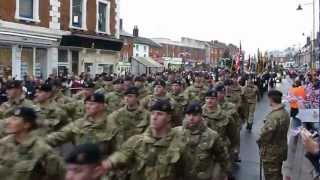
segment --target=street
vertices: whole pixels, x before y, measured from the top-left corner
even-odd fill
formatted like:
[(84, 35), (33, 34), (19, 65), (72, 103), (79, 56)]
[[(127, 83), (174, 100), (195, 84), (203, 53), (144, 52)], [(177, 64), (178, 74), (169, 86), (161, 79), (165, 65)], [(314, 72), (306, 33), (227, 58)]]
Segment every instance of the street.
[[(234, 172), (237, 180), (259, 180), (260, 176), (260, 170), (259, 151), (258, 147), (256, 143), (256, 139), (258, 138), (260, 130), (263, 125), (263, 121), (265, 116), (270, 110), (268, 102), (267, 95), (265, 94), (261, 101), (257, 103), (255, 114), (255, 119), (253, 129), (251, 133), (244, 128), (242, 128), (241, 135), (241, 156), (242, 162), (234, 167)], [(287, 93), (288, 89), (290, 86), (290, 79), (284, 79), (281, 84), (277, 84), (277, 89), (282, 90), (284, 97)]]

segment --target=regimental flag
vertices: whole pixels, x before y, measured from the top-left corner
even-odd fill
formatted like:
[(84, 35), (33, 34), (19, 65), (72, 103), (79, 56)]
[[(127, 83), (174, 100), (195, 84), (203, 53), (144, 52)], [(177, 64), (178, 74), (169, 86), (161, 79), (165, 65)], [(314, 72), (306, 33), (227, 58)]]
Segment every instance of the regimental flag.
[(242, 62), (240, 62), (242, 58), (242, 49), (241, 40), (240, 42), (240, 46), (238, 54), (237, 52), (236, 61), (236, 65), (235, 63), (236, 67), (236, 70), (239, 71), (240, 69), (240, 63)]

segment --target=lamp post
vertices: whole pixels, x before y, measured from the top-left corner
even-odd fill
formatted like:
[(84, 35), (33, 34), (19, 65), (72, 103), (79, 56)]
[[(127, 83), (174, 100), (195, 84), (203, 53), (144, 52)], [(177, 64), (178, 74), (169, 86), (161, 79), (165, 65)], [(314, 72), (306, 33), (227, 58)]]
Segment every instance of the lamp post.
[(303, 10), (303, 6), (308, 5), (312, 5), (313, 9), (313, 25), (312, 29), (311, 46), (311, 51), (310, 66), (311, 70), (313, 69), (313, 65), (316, 57), (315, 54), (316, 56), (315, 49), (316, 45), (315, 44), (316, 39), (315, 30), (316, 17), (315, 14), (315, 0), (313, 0), (313, 2), (311, 3), (299, 4), (296, 10), (298, 11), (302, 11)]

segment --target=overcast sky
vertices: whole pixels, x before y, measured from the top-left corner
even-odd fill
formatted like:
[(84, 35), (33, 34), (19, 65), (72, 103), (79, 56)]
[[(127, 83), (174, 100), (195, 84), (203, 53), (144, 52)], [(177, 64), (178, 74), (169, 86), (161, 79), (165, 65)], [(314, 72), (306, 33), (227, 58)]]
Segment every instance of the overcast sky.
[(177, 40), (184, 36), (201, 40), (217, 40), (238, 45), (241, 39), (243, 49), (248, 53), (252, 54), (256, 52), (258, 48), (265, 50), (283, 49), (290, 46), (296, 45), (297, 48), (306, 42), (302, 34), (310, 35), (312, 31), (312, 5), (305, 5), (303, 11), (295, 11), (299, 3), (308, 3), (313, 1), (311, 0), (300, 1), (296, 0), (121, 0), (120, 15), (124, 23), (124, 29), (129, 32), (132, 32), (133, 26), (138, 24), (140, 35), (148, 38), (159, 37), (164, 37)]

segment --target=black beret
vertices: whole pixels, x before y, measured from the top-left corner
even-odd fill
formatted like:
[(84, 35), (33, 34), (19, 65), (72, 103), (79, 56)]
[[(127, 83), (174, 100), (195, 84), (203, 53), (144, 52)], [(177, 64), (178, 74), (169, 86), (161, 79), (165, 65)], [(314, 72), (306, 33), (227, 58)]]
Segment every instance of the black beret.
[(52, 83), (44, 83), (44, 84), (40, 86), (39, 91), (50, 92), (53, 90), (53, 86)]
[(102, 161), (102, 157), (101, 152), (98, 146), (99, 145), (91, 144), (82, 144), (77, 146), (72, 150), (72, 151), (66, 158), (65, 160), (67, 164), (88, 165), (86, 164), (97, 164), (101, 162)]
[(159, 100), (157, 101), (152, 105), (150, 110), (153, 111), (161, 111), (169, 113), (172, 112), (171, 102), (170, 104), (169, 100), (165, 100), (167, 99), (163, 100)]
[(217, 91), (213, 89), (211, 89), (207, 91), (206, 96), (207, 97), (217, 97)]
[(278, 90), (270, 90), (268, 93), (268, 97), (272, 96), (281, 97), (283, 96), (282, 92)]
[(20, 107), (18, 108), (14, 111), (13, 117), (14, 116), (21, 117), (24, 121), (32, 123), (35, 123), (37, 118), (37, 115), (35, 110), (31, 108), (27, 107)]
[(139, 93), (139, 89), (137, 87), (133, 86), (130, 87), (126, 90), (124, 94), (126, 95), (131, 94), (133, 94), (138, 95)]
[(82, 86), (83, 86), (83, 88), (91, 89), (95, 87), (95, 84), (91, 81), (87, 81), (85, 82), (84, 82)]
[(202, 108), (200, 103), (195, 101), (193, 102), (191, 102), (187, 107), (185, 110), (185, 114), (201, 114), (202, 112)]
[(88, 101), (98, 103), (105, 103), (105, 98), (104, 94), (100, 93), (95, 93), (93, 94), (85, 99), (87, 100), (85, 101)]
[(11, 80), (6, 83), (6, 87), (7, 89), (20, 88), (22, 87), (22, 81), (16, 80)]
[(225, 91), (225, 88), (223, 84), (218, 84), (215, 88), (216, 91), (218, 92)]
[(105, 81), (113, 81), (113, 77), (111, 76), (104, 76), (103, 79)]
[(115, 80), (114, 79), (113, 84), (123, 84), (123, 80), (120, 78), (119, 78)]
[(166, 82), (162, 80), (158, 80), (154, 82), (154, 87), (158, 85), (165, 87), (166, 87)]

